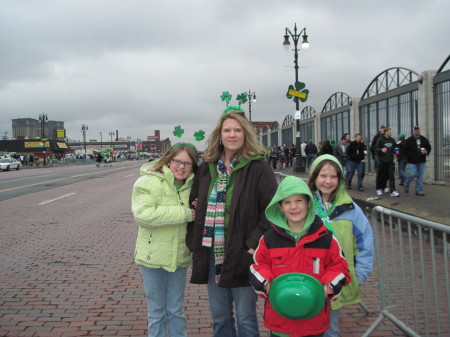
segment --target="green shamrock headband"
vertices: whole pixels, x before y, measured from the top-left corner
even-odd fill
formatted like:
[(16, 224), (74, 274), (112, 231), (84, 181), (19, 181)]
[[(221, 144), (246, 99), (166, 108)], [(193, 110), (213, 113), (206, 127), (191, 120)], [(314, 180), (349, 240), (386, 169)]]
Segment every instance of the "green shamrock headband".
[(226, 108), (223, 112), (223, 114), (227, 114), (230, 111), (240, 111), (245, 113), (245, 111), (239, 106), (230, 106)]
[(189, 143), (179, 142), (181, 143), (178, 143), (174, 145), (169, 149), (169, 153), (171, 152), (175, 149), (180, 146), (187, 146), (193, 150), (196, 155), (198, 155), (197, 150), (195, 146)]
[(238, 94), (236, 99), (238, 102), (239, 106), (228, 106), (228, 105), (231, 100), (232, 96), (227, 90), (225, 93), (224, 91), (220, 97), (222, 101), (225, 101), (227, 107), (223, 112), (222, 114), (226, 114), (230, 111), (232, 110), (236, 111), (240, 111), (244, 113), (245, 115), (245, 111), (241, 108), (241, 104), (243, 104), (248, 101), (248, 97), (246, 93), (244, 93)]

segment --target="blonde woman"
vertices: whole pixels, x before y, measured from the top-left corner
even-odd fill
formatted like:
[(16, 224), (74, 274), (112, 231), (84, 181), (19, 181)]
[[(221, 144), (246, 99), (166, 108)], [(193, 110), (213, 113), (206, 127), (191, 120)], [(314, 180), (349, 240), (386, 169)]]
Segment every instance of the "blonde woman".
[[(263, 233), (271, 227), (263, 212), (270, 202), (277, 188), (277, 183), (273, 171), (265, 160), (266, 151), (258, 142), (250, 122), (240, 108), (230, 107), (220, 118), (208, 141), (208, 147), (203, 156), (204, 160), (195, 177), (190, 199), (196, 206), (196, 213), (194, 225), (189, 227), (187, 242), (193, 252), (193, 265), (191, 283), (208, 284), (208, 296), (213, 325), (214, 337), (238, 337), (259, 336), (256, 308), (257, 297), (249, 282), (249, 268), (252, 263), (252, 256)], [(234, 306), (236, 311), (236, 319), (234, 313)]]

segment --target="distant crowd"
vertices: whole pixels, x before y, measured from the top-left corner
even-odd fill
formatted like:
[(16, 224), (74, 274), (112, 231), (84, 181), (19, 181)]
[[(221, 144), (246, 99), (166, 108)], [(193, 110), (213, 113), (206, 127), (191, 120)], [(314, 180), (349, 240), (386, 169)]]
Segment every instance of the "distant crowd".
[[(405, 193), (409, 193), (409, 186), (411, 181), (417, 178), (415, 191), (417, 196), (424, 196), (423, 187), (423, 181), (426, 164), (426, 157), (432, 151), (428, 139), (421, 135), (419, 126), (415, 126), (409, 139), (405, 133), (400, 133), (396, 141), (393, 137), (391, 127), (381, 125), (379, 132), (375, 135), (370, 143), (370, 154), (374, 162), (374, 167), (377, 175), (376, 180), (376, 192), (378, 196), (388, 192), (392, 198), (400, 195), (395, 186), (395, 179), (396, 161), (398, 166), (399, 186), (404, 186)], [(361, 134), (357, 132), (352, 142), (349, 133), (344, 133), (337, 144), (333, 139), (322, 139), (317, 146), (311, 139), (307, 142), (303, 141), (300, 146), (302, 165), (308, 173), (314, 160), (321, 155), (329, 154), (337, 158), (343, 168), (347, 189), (352, 189), (352, 178), (357, 172), (357, 187), (358, 191), (364, 191), (363, 181), (366, 169), (366, 158), (368, 151)], [(273, 169), (285, 170), (286, 168), (295, 167), (296, 145), (283, 145), (279, 146), (274, 145), (268, 149), (266, 160)]]

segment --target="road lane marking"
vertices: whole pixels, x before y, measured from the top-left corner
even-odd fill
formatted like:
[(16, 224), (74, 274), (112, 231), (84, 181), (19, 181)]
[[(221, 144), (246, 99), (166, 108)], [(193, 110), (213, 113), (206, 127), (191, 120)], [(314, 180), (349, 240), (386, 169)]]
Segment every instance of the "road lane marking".
[(126, 177), (131, 177), (135, 175), (136, 174), (132, 174), (125, 176)]
[[(47, 181), (21, 186), (16, 187), (2, 190), (0, 190), (0, 193), (24, 188), (46, 184), (62, 180), (79, 177), (90, 175), (101, 174), (101, 172), (90, 172), (92, 173), (88, 173), (76, 175), (71, 176)], [(119, 167), (117, 168), (110, 169), (113, 171), (126, 169), (129, 167)]]
[(74, 195), (77, 193), (71, 193), (64, 195), (57, 198), (45, 201), (38, 204), (38, 205), (42, 205), (58, 200), (68, 197), (72, 195)]

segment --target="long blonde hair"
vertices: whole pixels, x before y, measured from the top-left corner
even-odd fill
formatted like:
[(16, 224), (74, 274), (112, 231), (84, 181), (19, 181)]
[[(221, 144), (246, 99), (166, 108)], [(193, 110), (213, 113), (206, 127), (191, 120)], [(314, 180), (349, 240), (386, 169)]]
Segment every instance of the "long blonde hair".
[(164, 155), (152, 166), (147, 170), (154, 172), (162, 172), (162, 167), (167, 164), (179, 153), (185, 150), (193, 162), (192, 164), (193, 172), (196, 173), (198, 166), (198, 154), (195, 146), (189, 143), (177, 143), (164, 153)]
[(243, 157), (247, 159), (255, 155), (265, 155), (266, 151), (259, 142), (258, 142), (251, 123), (246, 117), (244, 111), (235, 110), (231, 110), (222, 115), (210, 136), (207, 143), (207, 148), (204, 153), (203, 157), (206, 162), (217, 162), (223, 153), (224, 149), (221, 139), (222, 126), (225, 120), (230, 119), (235, 119), (242, 125), (244, 132), (244, 143), (241, 149), (236, 154), (236, 158)]

